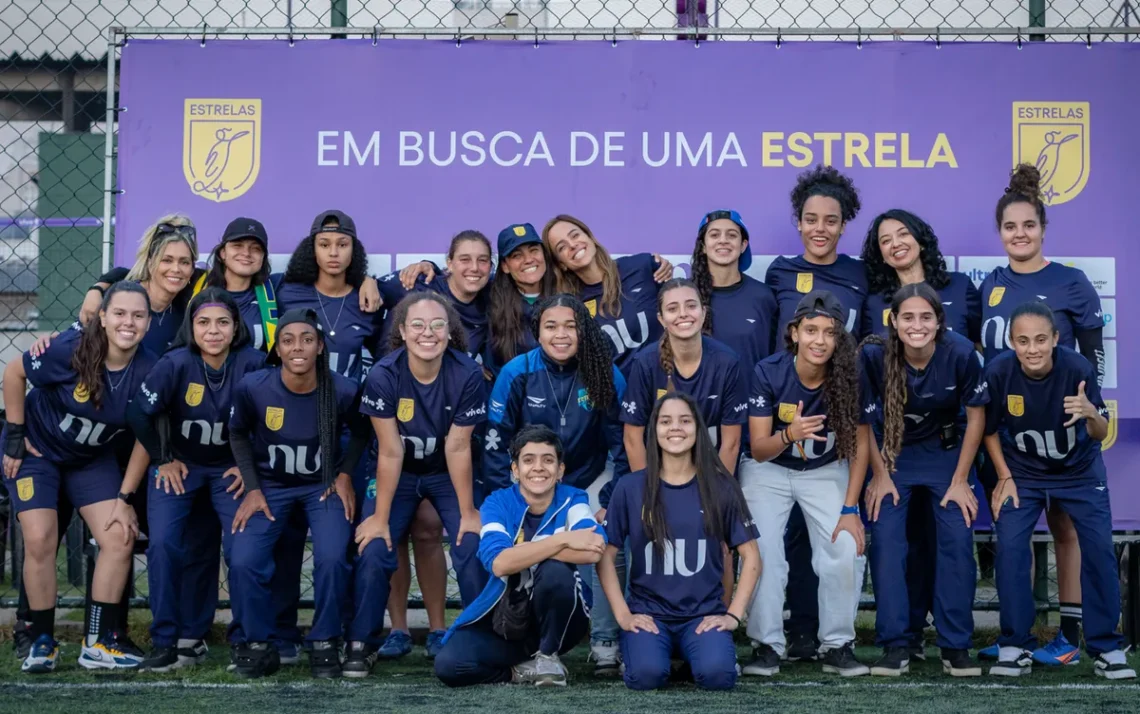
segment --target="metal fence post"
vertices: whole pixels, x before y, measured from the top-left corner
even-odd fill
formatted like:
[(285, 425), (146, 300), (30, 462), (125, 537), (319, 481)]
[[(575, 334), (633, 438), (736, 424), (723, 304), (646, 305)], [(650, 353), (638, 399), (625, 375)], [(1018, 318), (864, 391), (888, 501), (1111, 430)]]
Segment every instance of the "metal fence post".
[[(1045, 0), (1029, 0), (1029, 27), (1046, 27), (1046, 5)], [(1047, 37), (1043, 34), (1030, 34), (1029, 39), (1032, 41), (1044, 42)]]
[[(348, 27), (348, 21), (347, 0), (331, 0), (330, 17), (330, 26), (336, 28)], [(335, 34), (331, 36), (335, 39), (345, 39), (347, 35)]]

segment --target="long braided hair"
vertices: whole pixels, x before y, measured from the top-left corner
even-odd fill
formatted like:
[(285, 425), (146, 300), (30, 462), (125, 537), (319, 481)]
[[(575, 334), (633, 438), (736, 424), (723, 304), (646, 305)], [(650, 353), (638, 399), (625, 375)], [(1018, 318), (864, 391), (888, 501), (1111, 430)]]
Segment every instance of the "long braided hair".
[[(620, 275), (617, 264), (583, 221), (567, 214), (561, 214), (548, 221), (542, 232), (542, 240), (549, 254), (554, 255), (554, 248), (549, 234), (554, 225), (561, 222), (572, 224), (590, 239), (595, 245), (595, 261), (603, 274), (603, 293), (598, 305), (598, 315), (620, 317), (622, 291)], [(581, 280), (573, 271), (563, 267), (557, 259), (548, 264), (548, 270), (553, 268), (556, 278), (557, 291), (580, 296), (584, 286)]]
[(926, 283), (916, 283), (903, 286), (893, 296), (890, 311), (893, 319), (889, 321), (887, 338), (872, 334), (864, 340), (863, 344), (885, 345), (884, 349), (883, 412), (883, 445), (880, 453), (889, 473), (894, 473), (896, 459), (902, 448), (905, 426), (905, 407), (907, 399), (907, 368), (905, 349), (895, 324), (901, 304), (914, 296), (920, 298), (929, 304), (934, 312), (939, 325), (934, 340), (935, 344), (939, 343), (945, 334), (945, 315), (939, 295)]
[[(662, 317), (666, 294), (673, 290), (685, 288), (693, 290), (697, 297), (702, 309), (708, 314), (707, 304), (694, 282), (685, 278), (674, 278), (661, 285), (657, 297), (657, 314)], [(666, 375), (666, 390), (674, 390), (673, 373), (675, 368), (673, 351), (668, 330), (666, 328), (659, 339), (659, 359), (661, 368)]]
[(543, 300), (535, 311), (532, 328), (537, 340), (544, 315), (550, 309), (560, 307), (569, 308), (574, 313), (578, 342), (577, 352), (578, 378), (585, 388), (591, 404), (602, 411), (606, 410), (617, 400), (613, 377), (613, 357), (610, 343), (595, 320), (591, 318), (583, 303), (572, 295), (560, 294)]
[[(70, 365), (77, 375), (77, 392), (82, 386), (86, 391), (90, 400), (96, 409), (100, 409), (104, 388), (103, 374), (109, 349), (108, 336), (101, 320), (97, 317), (84, 326), (76, 348), (72, 355)], [(143, 297), (149, 317), (150, 303), (148, 294), (139, 282), (124, 280), (115, 283), (106, 291), (99, 309), (101, 314), (107, 311), (114, 296), (123, 293), (139, 294)], [(139, 338), (140, 342), (145, 335), (145, 331)]]
[[(826, 406), (828, 427), (836, 434), (836, 448), (839, 459), (854, 460), (858, 447), (857, 433), (860, 407), (858, 399), (857, 343), (841, 321), (835, 320), (835, 340), (834, 351), (829, 359), (823, 384), (823, 393)], [(787, 350), (798, 357), (798, 345), (793, 339), (793, 330), (799, 327), (802, 322), (803, 318), (788, 324), (785, 335), (785, 345)]]

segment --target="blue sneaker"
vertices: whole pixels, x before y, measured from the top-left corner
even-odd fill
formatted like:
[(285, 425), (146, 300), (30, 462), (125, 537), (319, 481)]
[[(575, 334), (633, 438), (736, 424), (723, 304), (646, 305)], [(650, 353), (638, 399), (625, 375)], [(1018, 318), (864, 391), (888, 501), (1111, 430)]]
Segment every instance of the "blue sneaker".
[(410, 653), (413, 647), (411, 638), (409, 633), (402, 631), (392, 630), (381, 647), (378, 651), (378, 655), (380, 659), (391, 660), (398, 659)]
[(984, 661), (998, 661), (1000, 652), (999, 644), (995, 643), (978, 651), (978, 659)]
[(59, 657), (60, 650), (58, 642), (51, 636), (47, 634), (41, 634), (31, 645), (28, 656), (24, 660), (21, 668), (24, 673), (33, 674), (43, 674), (53, 672)]
[(1080, 663), (1080, 649), (1069, 642), (1062, 633), (1058, 632), (1057, 636), (1050, 642), (1043, 647), (1036, 649), (1032, 656), (1034, 662), (1049, 666), (1076, 665)]
[(442, 649), (443, 645), (443, 641), (446, 631), (444, 630), (435, 630), (429, 632), (426, 639), (426, 657), (429, 659), (434, 659)]
[(145, 657), (144, 653), (132, 642), (128, 636), (113, 632), (107, 632), (98, 639), (94, 645), (90, 646), (84, 645), (78, 661), (81, 666), (87, 669), (110, 669), (114, 670), (137, 669)]

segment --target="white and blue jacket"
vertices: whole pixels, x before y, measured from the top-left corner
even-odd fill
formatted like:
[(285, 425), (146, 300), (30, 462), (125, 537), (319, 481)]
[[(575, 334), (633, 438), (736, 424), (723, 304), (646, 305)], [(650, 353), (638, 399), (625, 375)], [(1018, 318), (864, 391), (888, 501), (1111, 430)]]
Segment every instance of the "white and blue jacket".
[[(485, 570), (491, 576), (484, 589), (471, 605), (463, 610), (444, 638), (444, 644), (458, 628), (473, 624), (492, 611), (506, 591), (509, 576), (494, 577), (493, 563), (502, 552), (522, 542), (524, 520), (528, 507), (517, 483), (509, 488), (498, 490), (488, 496), (480, 509), (482, 524), (478, 556)], [(530, 542), (538, 541), (568, 530), (582, 530), (597, 526), (597, 533), (605, 539), (605, 530), (595, 521), (586, 491), (559, 483), (555, 489), (554, 497), (545, 517)], [(579, 578), (579, 599), (587, 614), (592, 604), (592, 595), (589, 585)]]

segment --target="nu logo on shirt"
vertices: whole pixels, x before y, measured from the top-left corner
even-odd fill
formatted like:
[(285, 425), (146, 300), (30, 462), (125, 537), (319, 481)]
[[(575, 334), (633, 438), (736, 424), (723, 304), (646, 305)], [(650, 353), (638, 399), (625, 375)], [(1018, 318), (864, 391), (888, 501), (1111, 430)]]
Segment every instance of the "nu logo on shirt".
[(1067, 202), (1078, 196), (1087, 183), (1090, 171), (1090, 104), (1086, 102), (1013, 102), (1013, 166), (1024, 163), (1036, 166), (1041, 174), (1040, 186), (1044, 202), (1051, 206)]
[[(683, 577), (692, 577), (701, 571), (706, 563), (707, 555), (707, 547), (705, 539), (696, 540), (696, 559), (695, 568), (688, 568), (687, 541), (683, 539), (673, 541), (666, 541), (663, 550), (662, 574), (666, 576), (679, 575)], [(646, 544), (644, 551), (645, 559), (645, 575), (652, 575), (655, 550), (655, 545), (651, 542)]]
[(183, 144), (183, 170), (186, 181), (194, 194), (211, 201), (222, 202), (233, 200), (245, 194), (253, 185), (258, 177), (260, 165), (261, 99), (186, 99), (184, 103)]
[(1020, 417), (1024, 415), (1024, 398), (1020, 395), (1007, 395), (1007, 406), (1009, 413), (1013, 416)]

